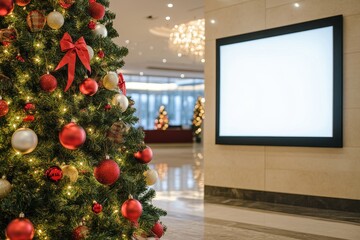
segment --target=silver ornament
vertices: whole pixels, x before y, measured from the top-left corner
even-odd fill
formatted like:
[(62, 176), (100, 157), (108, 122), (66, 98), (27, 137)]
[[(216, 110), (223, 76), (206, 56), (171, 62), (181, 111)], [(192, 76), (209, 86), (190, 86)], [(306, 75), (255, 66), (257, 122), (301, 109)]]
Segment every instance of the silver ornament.
[(128, 99), (124, 94), (118, 93), (120, 94), (115, 94), (112, 100), (112, 104), (115, 105), (119, 105), (121, 109), (122, 112), (125, 112), (128, 107), (129, 103)]
[(27, 154), (33, 152), (36, 147), (38, 143), (38, 138), (34, 131), (28, 128), (21, 128), (17, 130), (16, 130), (12, 136), (11, 142), (12, 146), (16, 152), (18, 152), (22, 154)]
[(110, 71), (110, 72), (107, 73), (103, 79), (103, 85), (106, 89), (110, 90), (114, 90), (119, 87), (118, 86), (119, 81), (118, 76), (115, 72)]
[(108, 33), (106, 27), (102, 24), (98, 24), (100, 23), (96, 24), (95, 29), (93, 31), (94, 34), (98, 36), (105, 37), (103, 38), (107, 37)]

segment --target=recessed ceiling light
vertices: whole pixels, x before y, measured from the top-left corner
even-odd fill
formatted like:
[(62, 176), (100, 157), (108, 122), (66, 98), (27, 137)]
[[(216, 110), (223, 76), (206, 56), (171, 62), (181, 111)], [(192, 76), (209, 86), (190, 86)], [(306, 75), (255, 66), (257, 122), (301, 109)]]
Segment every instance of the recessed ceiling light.
[(298, 8), (299, 6), (300, 8), (300, 4), (298, 3), (294, 3), (294, 6)]
[(162, 62), (165, 63), (167, 62), (167, 59), (162, 59)]
[(182, 57), (182, 54), (180, 53), (176, 54), (179, 56), (177, 57)]
[(170, 16), (166, 16), (165, 19), (168, 21), (171, 19)]
[(205, 63), (205, 59), (201, 59), (201, 62), (204, 63)]
[(128, 44), (130, 43), (130, 40), (125, 40), (125, 43)]
[(144, 54), (140, 51), (139, 53), (138, 51), (138, 55), (142, 56), (140, 55)]
[(210, 22), (211, 24), (215, 24), (217, 22), (213, 19), (211, 19)]
[(170, 9), (171, 7), (172, 9), (173, 5), (172, 3), (168, 3), (167, 5)]
[(142, 76), (145, 74), (142, 72), (140, 72), (139, 75)]
[(183, 78), (186, 76), (183, 74), (181, 74), (180, 77)]
[(154, 50), (154, 46), (150, 46), (149, 48), (150, 50)]

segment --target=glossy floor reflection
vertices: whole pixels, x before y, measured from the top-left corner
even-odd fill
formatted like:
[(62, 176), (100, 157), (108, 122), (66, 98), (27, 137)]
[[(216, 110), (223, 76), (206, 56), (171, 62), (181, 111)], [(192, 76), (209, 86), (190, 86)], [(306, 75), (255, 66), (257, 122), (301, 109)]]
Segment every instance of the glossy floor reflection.
[(150, 145), (154, 153), (154, 158), (149, 166), (157, 170), (159, 174), (159, 181), (153, 186), (157, 191), (157, 196), (152, 203), (168, 211), (168, 215), (161, 220), (168, 226), (168, 231), (162, 239), (168, 240), (201, 239), (211, 240), (215, 239), (274, 240), (307, 239), (307, 240), (344, 239), (360, 240), (360, 224), (356, 222), (342, 221), (326, 218), (326, 212), (320, 217), (309, 217), (296, 214), (289, 214), (271, 211), (264, 208), (252, 208), (240, 206), (203, 202), (204, 188), (203, 154), (201, 145), (183, 144), (185, 145)]

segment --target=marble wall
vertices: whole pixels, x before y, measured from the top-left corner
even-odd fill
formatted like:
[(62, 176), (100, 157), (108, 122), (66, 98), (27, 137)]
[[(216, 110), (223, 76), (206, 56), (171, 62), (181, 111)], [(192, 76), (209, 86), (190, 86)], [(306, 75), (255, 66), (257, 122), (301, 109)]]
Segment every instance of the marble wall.
[[(205, 164), (205, 185), (223, 187), (319, 196), (360, 200), (360, 38), (360, 0), (218, 0), (205, 0), (206, 36), (205, 92), (206, 102), (206, 115), (204, 144)], [(215, 40), (218, 38), (322, 18), (342, 14), (344, 17), (344, 148), (273, 147), (257, 146), (228, 146), (215, 144)], [(295, 2), (300, 3), (299, 7), (294, 6)], [(211, 19), (215, 20), (214, 24), (210, 23)]]

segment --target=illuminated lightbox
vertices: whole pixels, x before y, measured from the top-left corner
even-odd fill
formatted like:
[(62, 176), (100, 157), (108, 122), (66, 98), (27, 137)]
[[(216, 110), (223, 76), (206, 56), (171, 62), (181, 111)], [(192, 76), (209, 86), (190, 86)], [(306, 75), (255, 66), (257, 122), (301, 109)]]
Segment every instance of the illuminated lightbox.
[(307, 146), (330, 147), (342, 147), (342, 15), (328, 18), (251, 33), (219, 39), (216, 42), (216, 69), (217, 73), (216, 92), (216, 144)]

